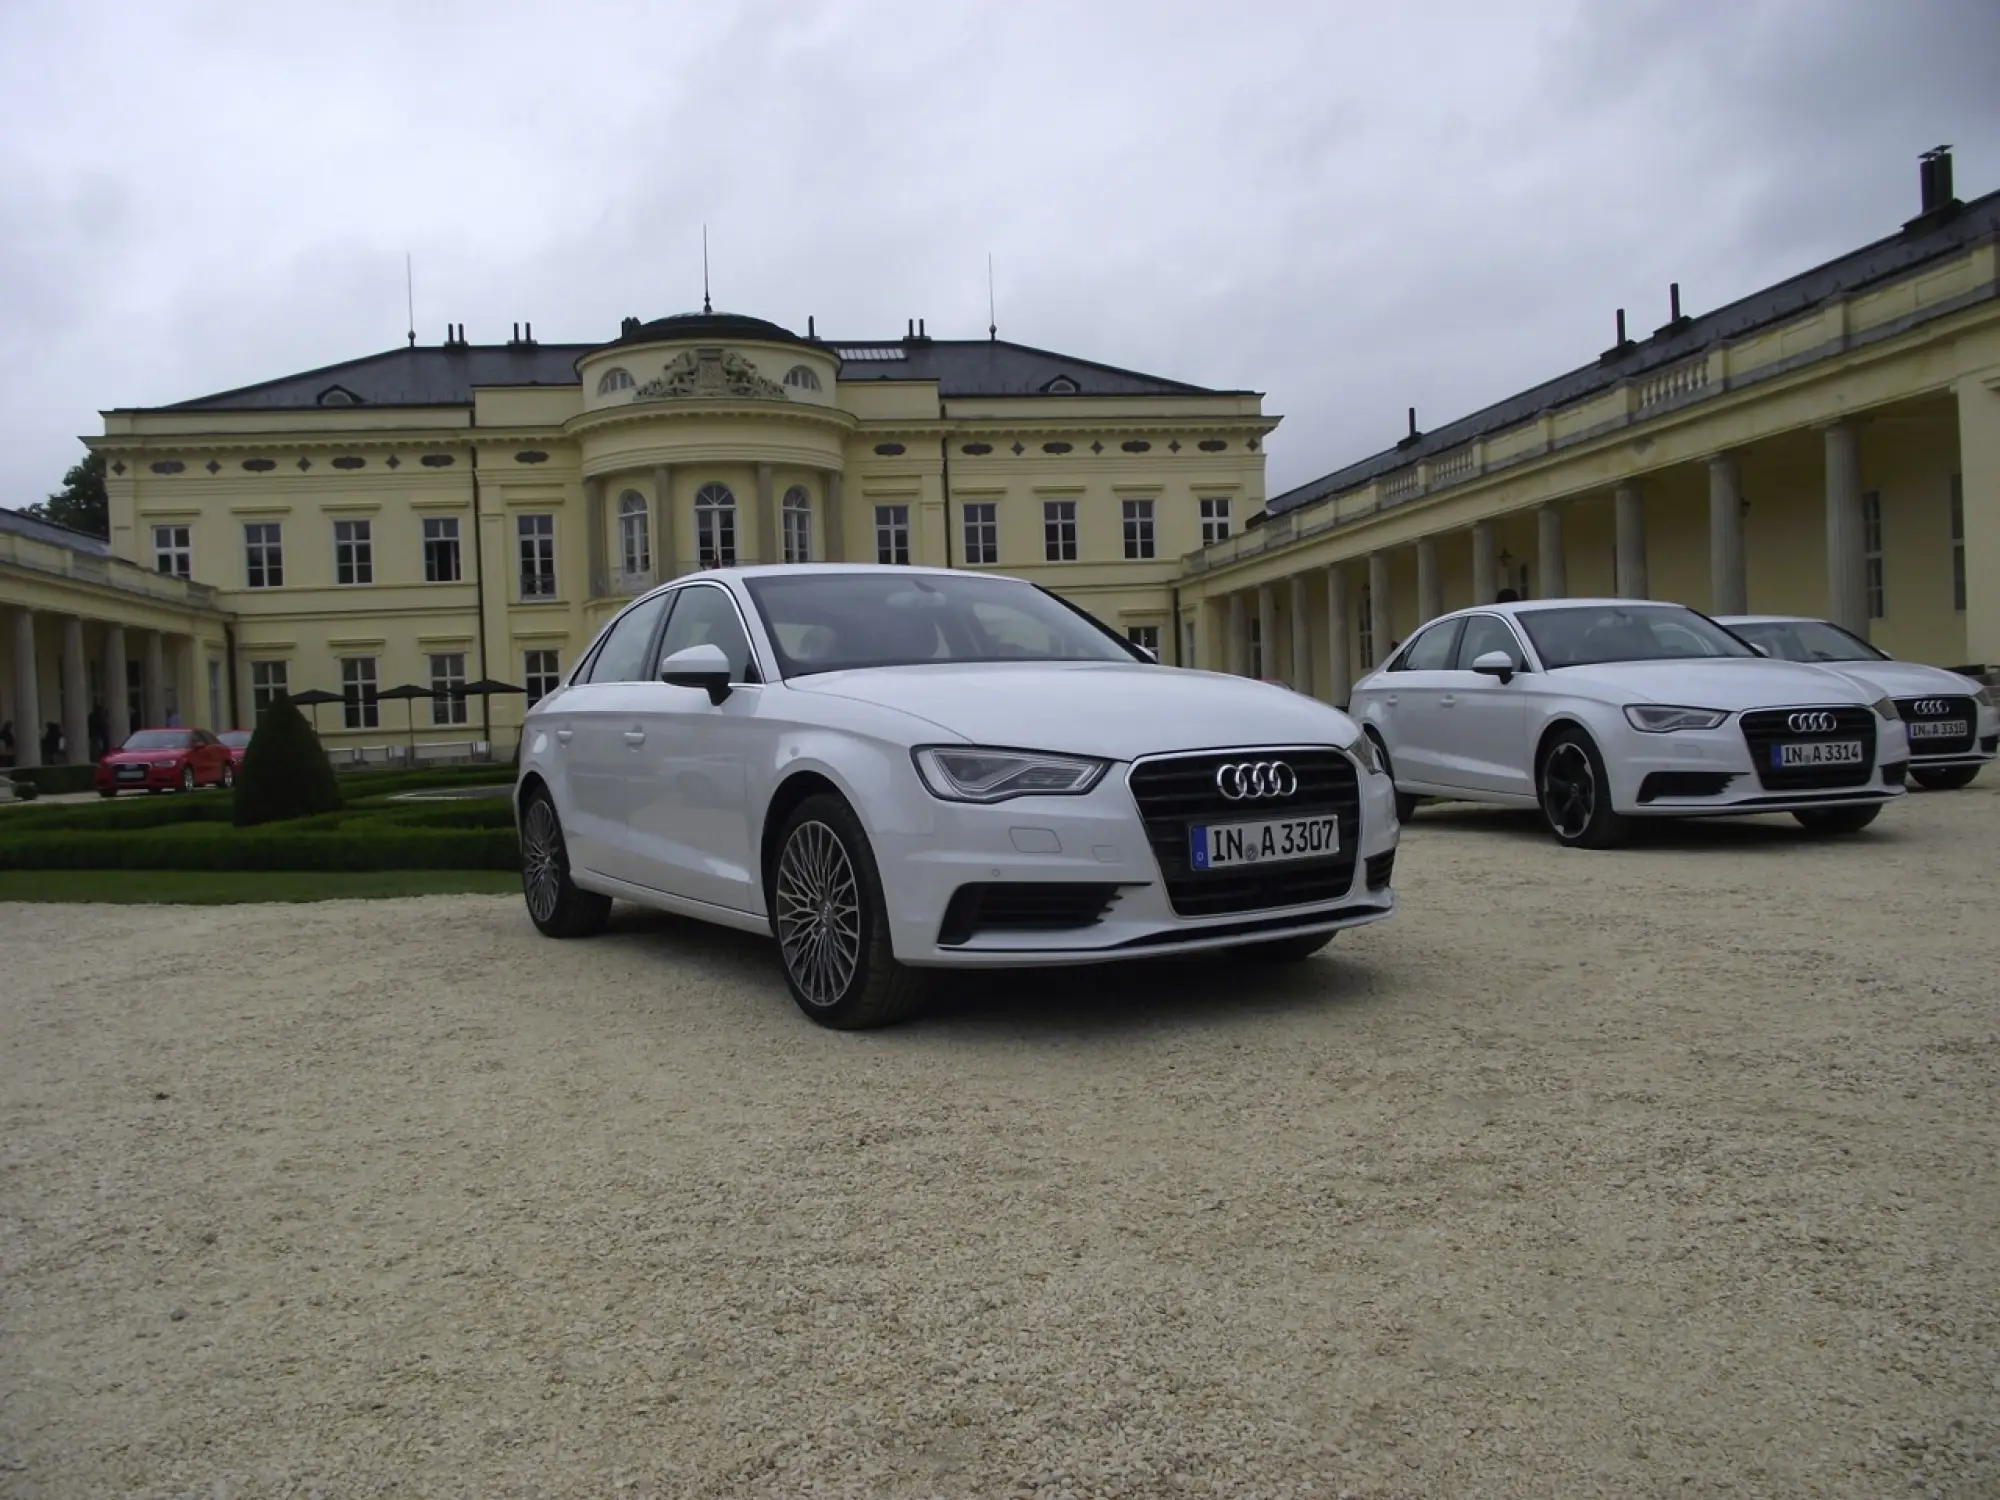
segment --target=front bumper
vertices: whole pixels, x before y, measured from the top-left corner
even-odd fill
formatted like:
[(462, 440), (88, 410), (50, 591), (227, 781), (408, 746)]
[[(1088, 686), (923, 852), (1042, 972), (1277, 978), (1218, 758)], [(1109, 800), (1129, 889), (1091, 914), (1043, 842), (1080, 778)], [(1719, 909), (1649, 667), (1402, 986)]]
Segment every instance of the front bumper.
[(1844, 730), (1820, 738), (1862, 738), (1865, 766), (1819, 776), (1775, 773), (1767, 756), (1771, 740), (1746, 736), (1743, 714), (1733, 714), (1718, 729), (1655, 734), (1625, 728), (1606, 749), (1607, 773), (1611, 779), (1613, 807), (1621, 814), (1639, 817), (1689, 817), (1745, 815), (1882, 803), (1903, 795), (1911, 755), (1902, 722), (1884, 721), (1870, 711), (1868, 729)]
[[(148, 763), (139, 767), (99, 764), (96, 769), (95, 782), (97, 790), (137, 791), (178, 789), (182, 782), (183, 767), (179, 763), (167, 768)], [(139, 771), (138, 775), (129, 774), (135, 769)]]
[(1912, 738), (1910, 760), (1912, 768), (1933, 769), (1961, 766), (1980, 766), (1994, 760), (2000, 752), (2000, 709), (1978, 706), (1974, 708), (1975, 726), (1972, 742), (1968, 746), (1962, 738), (1953, 749), (1941, 752), (1926, 749), (1922, 738)]
[(1337, 930), (1384, 919), (1394, 913), (1393, 860), (1399, 836), (1389, 780), (1358, 769), (1358, 829), (1352, 841), (1352, 878), (1338, 896), (1196, 917), (1179, 915), (1122, 764), (1083, 797), (1026, 797), (990, 806), (935, 801), (929, 833), (872, 835), (897, 959), (915, 966), (1034, 966), (1111, 961), (1230, 947), (1264, 938)]

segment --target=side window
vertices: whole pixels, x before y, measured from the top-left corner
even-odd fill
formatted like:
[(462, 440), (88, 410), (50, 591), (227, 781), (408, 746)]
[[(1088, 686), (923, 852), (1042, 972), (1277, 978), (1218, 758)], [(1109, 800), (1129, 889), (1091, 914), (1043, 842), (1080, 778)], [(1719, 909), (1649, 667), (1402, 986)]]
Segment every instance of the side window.
[(1517, 672), (1524, 668), (1525, 658), (1518, 641), (1504, 621), (1495, 616), (1479, 615), (1467, 619), (1457, 655), (1457, 669), (1470, 670), (1479, 656), (1496, 651), (1507, 653)]
[(1463, 622), (1455, 619), (1434, 624), (1422, 631), (1410, 645), (1396, 665), (1395, 670), (1420, 671), (1444, 670), (1449, 668)]
[(614, 625), (596, 654), (588, 670), (588, 680), (593, 683), (649, 680), (653, 675), (649, 670), (648, 647), (670, 596), (662, 594), (646, 600), (628, 610)]
[(749, 683), (760, 681), (753, 669), (750, 644), (733, 600), (722, 588), (708, 585), (690, 585), (676, 592), (676, 601), (659, 653), (660, 660), (695, 645), (712, 644), (719, 646), (730, 659), (732, 682)]

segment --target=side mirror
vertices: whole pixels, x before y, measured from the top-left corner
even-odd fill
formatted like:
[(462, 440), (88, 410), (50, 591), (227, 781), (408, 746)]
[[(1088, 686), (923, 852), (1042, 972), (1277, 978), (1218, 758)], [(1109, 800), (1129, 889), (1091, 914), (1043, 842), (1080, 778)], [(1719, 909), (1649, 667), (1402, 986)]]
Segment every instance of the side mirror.
[(719, 704), (729, 695), (731, 672), (728, 657), (720, 647), (710, 642), (688, 647), (669, 655), (661, 662), (660, 679), (668, 685), (706, 689), (712, 704)]
[(1480, 674), (1495, 677), (1503, 684), (1510, 682), (1517, 670), (1513, 660), (1505, 651), (1496, 650), (1480, 654), (1472, 664), (1472, 670)]

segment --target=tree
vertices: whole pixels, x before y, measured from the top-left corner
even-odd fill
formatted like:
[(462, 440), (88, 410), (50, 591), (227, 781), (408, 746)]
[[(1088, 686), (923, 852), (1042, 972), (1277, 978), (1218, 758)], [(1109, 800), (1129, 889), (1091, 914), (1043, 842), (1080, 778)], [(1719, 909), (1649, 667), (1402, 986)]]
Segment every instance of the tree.
[(337, 776), (315, 732), (288, 695), (279, 694), (264, 711), (254, 730), (234, 790), (233, 822), (239, 827), (292, 819), (341, 810), (343, 802)]
[(109, 533), (105, 458), (101, 453), (91, 452), (70, 468), (64, 477), (62, 491), (49, 495), (48, 500), (25, 507), (28, 516), (107, 540)]

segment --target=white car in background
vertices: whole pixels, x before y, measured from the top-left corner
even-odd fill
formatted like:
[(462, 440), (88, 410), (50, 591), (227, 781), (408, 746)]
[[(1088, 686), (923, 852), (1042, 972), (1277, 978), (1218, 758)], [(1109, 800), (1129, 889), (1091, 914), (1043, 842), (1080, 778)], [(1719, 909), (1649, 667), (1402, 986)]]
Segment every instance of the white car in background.
[(1680, 605), (1620, 599), (1563, 599), (1482, 606), (1442, 616), (1419, 629), (1385, 664), (1355, 685), (1348, 707), (1388, 763), (1404, 819), (1424, 797), (1539, 808), (1554, 838), (1563, 845), (1602, 848), (1620, 842), (1634, 818), (1697, 817), (1787, 812), (1815, 832), (1852, 833), (1872, 823), (1884, 803), (1902, 795), (1908, 751), (1902, 718), (1889, 698), (1827, 668), (1767, 659), (1709, 619)]
[(1261, 959), (1303, 959), (1341, 930), (1393, 914), (1394, 791), (1351, 719), (1314, 699), (1234, 677), (1162, 666), (1099, 622), (1039, 586), (1002, 576), (921, 568), (820, 564), (723, 569), (689, 576), (642, 596), (608, 625), (561, 686), (528, 712), (516, 795), (528, 915), (543, 934), (570, 938), (603, 929), (614, 897), (775, 938), (792, 996), (813, 1021), (842, 1029), (881, 1025), (917, 1009), (927, 968), (1071, 964), (1225, 949)]
[(1904, 721), (1910, 745), (1910, 779), (1927, 790), (1952, 790), (1967, 786), (2000, 750), (2000, 714), (1989, 691), (1982, 684), (1951, 670), (1896, 659), (1830, 621), (1802, 616), (1747, 615), (1720, 617), (1716, 621), (1773, 659), (1817, 663), (1843, 673), (1874, 693), (1891, 697)]

